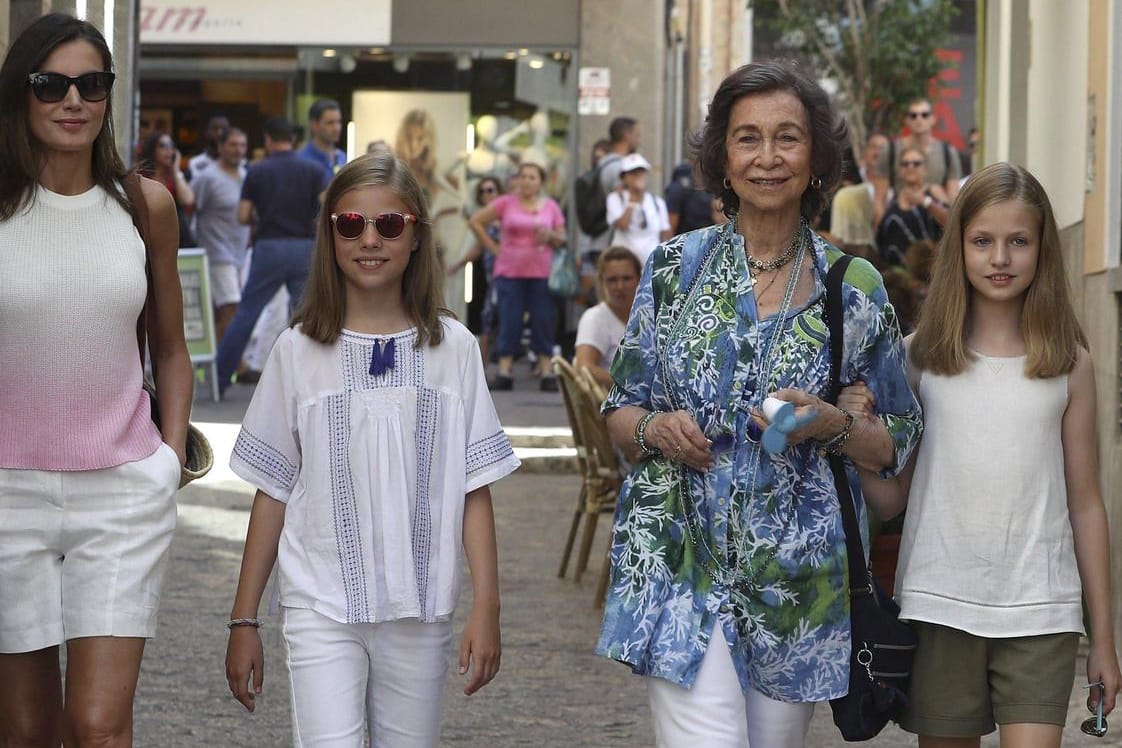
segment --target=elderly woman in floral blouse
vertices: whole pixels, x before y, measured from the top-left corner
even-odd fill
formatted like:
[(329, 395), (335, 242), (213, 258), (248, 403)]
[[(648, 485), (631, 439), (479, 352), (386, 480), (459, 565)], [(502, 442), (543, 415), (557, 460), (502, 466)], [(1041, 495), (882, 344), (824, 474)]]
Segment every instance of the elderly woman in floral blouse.
[[(622, 491), (614, 526), (611, 583), (598, 650), (646, 677), (658, 745), (802, 747), (814, 704), (847, 693), (850, 646), (845, 540), (834, 482), (823, 450), (839, 451), (848, 461), (861, 517), (865, 515), (854, 464), (889, 475), (905, 464), (922, 431), (919, 407), (905, 379), (903, 349), (897, 322), (878, 273), (864, 260), (854, 259), (843, 281), (844, 332), (842, 383), (863, 381), (875, 394), (879, 418), (859, 419), (822, 401), (829, 379), (828, 336), (823, 316), (825, 273), (842, 254), (813, 234), (808, 225), (837, 185), (845, 131), (823, 90), (805, 75), (783, 65), (767, 63), (744, 66), (729, 75), (715, 94), (705, 126), (692, 143), (707, 190), (722, 197), (729, 223), (682, 234), (659, 246), (645, 268), (624, 339), (612, 371), (614, 386), (604, 407), (613, 437), (637, 462)], [(795, 403), (799, 415), (814, 419), (789, 436), (787, 449), (774, 455), (761, 448), (762, 402), (770, 394)]]

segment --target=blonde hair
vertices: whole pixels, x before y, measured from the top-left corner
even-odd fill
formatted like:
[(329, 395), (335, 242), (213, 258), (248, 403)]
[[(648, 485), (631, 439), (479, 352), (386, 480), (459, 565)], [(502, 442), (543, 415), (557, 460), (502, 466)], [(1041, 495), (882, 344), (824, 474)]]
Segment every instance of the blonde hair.
[(964, 232), (971, 221), (985, 208), (1008, 200), (1018, 200), (1037, 215), (1039, 227), (1039, 250), (1035, 275), (1026, 292), (1021, 320), (1021, 331), (1027, 351), (1025, 375), (1032, 378), (1048, 378), (1072, 372), (1081, 346), (1087, 348), (1087, 342), (1072, 305), (1057, 226), (1047, 194), (1036, 178), (1024, 168), (1005, 162), (991, 165), (971, 176), (959, 194), (950, 212), (944, 236), (936, 253), (929, 289), (910, 349), (911, 360), (922, 369), (947, 376), (961, 373), (975, 357), (966, 346), (972, 293), (964, 265)]
[[(436, 144), (436, 125), (430, 113), (422, 109), (413, 109), (406, 113), (401, 121), (396, 137), (395, 153), (406, 161), (409, 166), (420, 174), (416, 175), (427, 183), (432, 179), (437, 167)], [(419, 152), (415, 152), (409, 135), (415, 131), (423, 135), (422, 146)]]
[(417, 346), (439, 344), (443, 338), (442, 316), (453, 316), (443, 305), (443, 284), (427, 202), (415, 177), (406, 165), (391, 154), (379, 152), (360, 156), (344, 166), (329, 185), (317, 224), (317, 235), (307, 283), (300, 305), (290, 325), (301, 325), (301, 331), (310, 338), (324, 344), (335, 343), (342, 329), (345, 310), (345, 282), (335, 256), (335, 236), (330, 216), (342, 196), (355, 189), (377, 186), (389, 187), (406, 206), (407, 211), (417, 216), (414, 232), (417, 249), (412, 252), (402, 279), (402, 301), (406, 315), (418, 329)]

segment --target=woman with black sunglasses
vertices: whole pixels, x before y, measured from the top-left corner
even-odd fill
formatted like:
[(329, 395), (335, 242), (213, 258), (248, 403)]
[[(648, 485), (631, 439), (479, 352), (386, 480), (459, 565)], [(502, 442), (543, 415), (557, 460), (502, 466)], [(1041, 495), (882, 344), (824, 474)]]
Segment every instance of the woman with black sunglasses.
[(923, 153), (919, 148), (904, 148), (899, 161), (900, 174), (896, 184), (896, 190), (876, 231), (875, 244), (883, 267), (903, 266), (905, 262), (905, 252), (910, 245), (921, 240), (937, 241), (942, 235), (942, 228), (950, 208), (948, 196), (940, 186), (927, 184), (927, 164)]
[(195, 204), (195, 195), (184, 174), (181, 167), (182, 156), (169, 133), (155, 130), (144, 138), (139, 149), (137, 167), (142, 174), (163, 184), (174, 198), (179, 222), (179, 247), (192, 247), (196, 246), (190, 227), (189, 220)]
[[(175, 495), (184, 458), (193, 375), (183, 336), (182, 303), (176, 264), (178, 233), (174, 202), (165, 187), (146, 179), (140, 185), (150, 219), (147, 251), (134, 226), (123, 184), (127, 174), (115, 148), (111, 118), (112, 59), (104, 37), (94, 26), (66, 15), (50, 14), (37, 19), (12, 44), (0, 70), (0, 272), (0, 541), (0, 736), (1, 745), (123, 745), (132, 745), (132, 704), (146, 639), (152, 636), (176, 514)], [(138, 350), (138, 320), (144, 311), (163, 433), (153, 423)], [(65, 708), (58, 647), (67, 646)]]

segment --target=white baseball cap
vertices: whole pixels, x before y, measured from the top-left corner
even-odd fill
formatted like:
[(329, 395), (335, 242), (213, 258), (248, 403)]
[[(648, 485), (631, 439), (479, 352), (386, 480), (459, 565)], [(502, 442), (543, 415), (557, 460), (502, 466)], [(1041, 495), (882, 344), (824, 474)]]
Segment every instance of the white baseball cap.
[(622, 157), (620, 164), (620, 170), (621, 174), (640, 169), (649, 171), (651, 167), (650, 163), (639, 153), (632, 153)]

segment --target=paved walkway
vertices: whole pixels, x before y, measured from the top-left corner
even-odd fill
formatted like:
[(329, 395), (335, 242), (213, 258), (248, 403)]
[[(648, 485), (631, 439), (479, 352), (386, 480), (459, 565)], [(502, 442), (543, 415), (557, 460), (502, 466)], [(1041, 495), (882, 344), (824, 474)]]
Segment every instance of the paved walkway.
[[(503, 657), (501, 673), (493, 683), (471, 698), (461, 695), (462, 679), (450, 672), (445, 698), (442, 746), (636, 747), (653, 745), (643, 684), (624, 667), (592, 655), (601, 615), (592, 598), (599, 566), (606, 550), (608, 517), (602, 517), (591, 567), (580, 584), (555, 576), (578, 488), (576, 475), (531, 472), (527, 469), (494, 486), (503, 600)], [(173, 548), (172, 566), (161, 612), (161, 629), (146, 655), (136, 709), (136, 745), (181, 748), (214, 745), (250, 748), (291, 745), (287, 681), (282, 643), (275, 618), (263, 629), (267, 652), (265, 693), (255, 714), (249, 715), (228, 696), (223, 673), (224, 627), (235, 587), (251, 492), (224, 467), (250, 389), (234, 386), (226, 403), (197, 403), (194, 416), (214, 442), (218, 464), (213, 474), (180, 493), (180, 526)], [(566, 426), (559, 395), (539, 393), (529, 378), (518, 380), (515, 391), (495, 394), (496, 405), (507, 426)], [(1086, 711), (1077, 703), (1082, 693), (1074, 692), (1066, 737), (1073, 743), (1122, 748), (1122, 730), (1099, 742), (1078, 734), (1078, 724)], [(819, 706), (812, 724), (808, 746), (842, 746), (826, 705)], [(891, 726), (869, 746), (912, 746), (915, 740)], [(470, 604), (470, 587), (457, 614), (457, 631)], [(982, 745), (997, 746), (992, 736)]]

